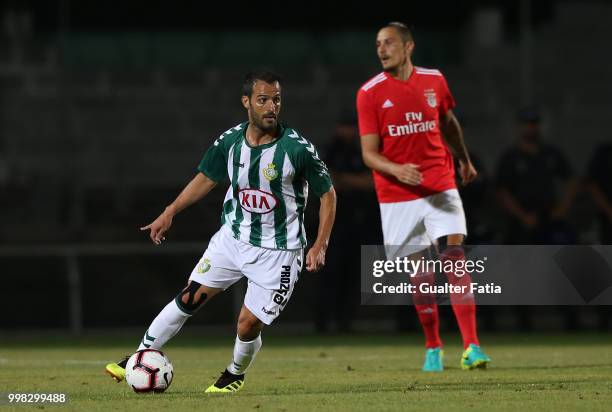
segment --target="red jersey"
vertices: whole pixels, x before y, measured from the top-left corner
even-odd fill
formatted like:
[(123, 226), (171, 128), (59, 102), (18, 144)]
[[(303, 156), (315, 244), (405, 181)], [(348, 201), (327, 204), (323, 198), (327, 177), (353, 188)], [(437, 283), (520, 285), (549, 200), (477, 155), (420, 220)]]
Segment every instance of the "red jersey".
[(456, 105), (444, 77), (439, 70), (415, 67), (406, 82), (396, 79), (387, 73), (383, 72), (372, 78), (361, 87), (357, 96), (357, 106), (360, 135), (378, 134), (381, 140), (380, 153), (394, 163), (412, 163), (420, 165), (419, 171), (423, 174), (422, 183), (416, 187), (402, 183), (392, 176), (373, 171), (376, 192), (380, 203), (388, 203), (412, 200), (424, 197), (456, 187), (454, 167), (452, 155), (441, 134), (438, 120)]

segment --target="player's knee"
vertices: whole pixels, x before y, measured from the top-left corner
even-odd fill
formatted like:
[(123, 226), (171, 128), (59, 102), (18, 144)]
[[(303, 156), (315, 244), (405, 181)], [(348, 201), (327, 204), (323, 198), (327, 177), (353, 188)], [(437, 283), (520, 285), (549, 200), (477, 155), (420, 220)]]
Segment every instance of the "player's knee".
[(194, 281), (190, 281), (188, 285), (178, 294), (175, 300), (178, 306), (185, 312), (191, 314), (195, 313), (205, 302), (207, 299), (207, 294), (200, 290), (202, 285)]
[(263, 323), (253, 315), (249, 313), (248, 315), (241, 314), (238, 321), (237, 333), (240, 339), (244, 341), (249, 341), (255, 339), (259, 335), (263, 328)]
[(440, 243), (443, 248), (450, 247), (454, 247), (463, 245), (465, 239), (465, 235), (458, 233), (456, 234), (450, 234), (440, 239)]

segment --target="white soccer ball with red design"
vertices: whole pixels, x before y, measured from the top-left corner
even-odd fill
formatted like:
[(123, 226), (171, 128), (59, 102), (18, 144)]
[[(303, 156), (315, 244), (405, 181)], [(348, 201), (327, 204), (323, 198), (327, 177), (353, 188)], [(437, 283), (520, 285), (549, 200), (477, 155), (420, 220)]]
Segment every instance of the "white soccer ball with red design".
[(173, 368), (171, 363), (167, 356), (161, 351), (150, 349), (146, 349), (135, 352), (129, 359), (126, 365), (125, 371), (126, 382), (136, 393), (155, 392), (164, 392), (171, 384), (173, 377)]

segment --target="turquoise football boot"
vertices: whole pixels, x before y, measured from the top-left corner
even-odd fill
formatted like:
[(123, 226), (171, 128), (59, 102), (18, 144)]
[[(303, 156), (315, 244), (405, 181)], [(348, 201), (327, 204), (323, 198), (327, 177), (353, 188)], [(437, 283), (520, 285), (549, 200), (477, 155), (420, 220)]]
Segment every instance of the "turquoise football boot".
[(463, 370), (482, 369), (486, 369), (488, 365), (491, 361), (490, 357), (485, 354), (479, 346), (471, 343), (463, 353), (461, 360), (461, 367)]
[(443, 350), (439, 347), (435, 348), (430, 348), (426, 351), (424, 364), (422, 370), (425, 372), (441, 372), (444, 370), (443, 361)]

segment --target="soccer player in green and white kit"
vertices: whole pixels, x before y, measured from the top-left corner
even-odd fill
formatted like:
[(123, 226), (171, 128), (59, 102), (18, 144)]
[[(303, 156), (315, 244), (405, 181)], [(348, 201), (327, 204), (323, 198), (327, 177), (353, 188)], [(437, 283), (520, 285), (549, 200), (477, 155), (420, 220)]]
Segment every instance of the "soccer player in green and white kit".
[[(175, 215), (200, 199), (229, 175), (230, 183), (223, 205), (221, 229), (212, 237), (206, 250), (192, 272), (186, 287), (157, 316), (147, 330), (138, 349), (160, 349), (204, 303), (245, 276), (248, 280), (248, 287), (238, 321), (233, 359), (215, 383), (207, 388), (205, 392), (235, 392), (243, 386), (244, 374), (262, 345), (261, 334), (264, 324), (269, 325), (281, 312), (289, 300), (301, 269), (306, 241), (303, 218), (309, 188), (320, 198), (319, 227), (317, 237), (306, 257), (306, 269), (314, 273), (324, 265), (326, 251), (335, 215), (336, 197), (328, 171), (312, 144), (299, 135), (297, 131), (278, 122), (281, 105), (281, 89), (279, 76), (263, 71), (248, 74), (244, 82), (242, 103), (248, 113), (248, 121), (226, 131), (210, 146), (198, 167), (198, 173), (157, 219), (141, 229), (150, 231), (150, 238), (157, 246), (163, 241)], [(127, 358), (119, 362), (108, 364), (105, 371), (118, 381), (124, 380)]]

